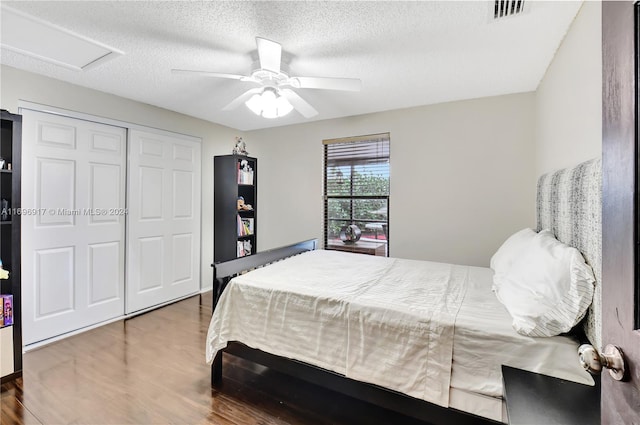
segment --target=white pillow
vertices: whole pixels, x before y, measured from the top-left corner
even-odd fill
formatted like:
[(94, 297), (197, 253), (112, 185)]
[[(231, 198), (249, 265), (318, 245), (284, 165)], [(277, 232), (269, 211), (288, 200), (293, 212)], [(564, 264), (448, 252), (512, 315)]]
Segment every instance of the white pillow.
[(497, 298), (507, 308), (513, 319), (513, 327), (520, 334), (531, 336), (552, 336), (567, 332), (582, 320), (592, 300), (595, 280), (591, 267), (585, 263), (584, 259), (579, 251), (558, 241), (549, 230), (543, 230), (537, 234), (505, 273), (495, 273), (494, 278), (494, 285)]
[[(497, 274), (502, 274), (507, 273), (514, 261), (518, 259), (527, 248), (537, 233), (528, 227), (511, 235), (500, 247), (492, 257), (490, 261), (490, 268)], [(496, 290), (496, 286), (497, 284), (494, 278), (494, 285), (493, 289)]]

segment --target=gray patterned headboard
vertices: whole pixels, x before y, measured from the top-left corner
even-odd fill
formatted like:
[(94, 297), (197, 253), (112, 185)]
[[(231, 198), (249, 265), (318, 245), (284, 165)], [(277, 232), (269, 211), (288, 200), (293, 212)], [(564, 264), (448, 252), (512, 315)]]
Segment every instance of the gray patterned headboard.
[(601, 308), (602, 246), (602, 177), (601, 159), (593, 159), (573, 167), (546, 174), (539, 178), (537, 188), (537, 230), (550, 229), (558, 240), (579, 250), (593, 270), (596, 280), (594, 298), (584, 322), (584, 328), (587, 337), (595, 347), (602, 349), (601, 338), (601, 322), (602, 312)]

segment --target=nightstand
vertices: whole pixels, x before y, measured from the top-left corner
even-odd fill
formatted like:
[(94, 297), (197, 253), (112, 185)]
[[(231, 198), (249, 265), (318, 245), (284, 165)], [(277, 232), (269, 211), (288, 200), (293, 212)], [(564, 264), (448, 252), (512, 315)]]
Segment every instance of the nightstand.
[(594, 376), (596, 386), (589, 386), (557, 378), (526, 371), (503, 365), (502, 368), (504, 388), (508, 417), (510, 425), (570, 425), (574, 424), (587, 425), (591, 424), (600, 425), (600, 376)]

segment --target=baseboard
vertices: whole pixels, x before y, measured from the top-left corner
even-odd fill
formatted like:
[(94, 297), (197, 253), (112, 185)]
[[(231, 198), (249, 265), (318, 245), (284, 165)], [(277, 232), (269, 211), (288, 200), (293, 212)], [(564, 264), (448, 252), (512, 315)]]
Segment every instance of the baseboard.
[(0, 379), (0, 384), (4, 384), (4, 383), (12, 381), (22, 376), (22, 371), (18, 371), (2, 377)]

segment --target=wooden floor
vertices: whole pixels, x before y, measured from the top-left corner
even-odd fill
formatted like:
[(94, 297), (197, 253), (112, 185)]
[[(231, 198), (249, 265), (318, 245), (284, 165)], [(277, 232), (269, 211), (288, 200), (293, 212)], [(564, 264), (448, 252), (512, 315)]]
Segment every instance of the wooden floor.
[(205, 339), (211, 314), (211, 294), (191, 298), (128, 320), (110, 324), (28, 352), (24, 356), (23, 378), (1, 385), (1, 424), (253, 424), (257, 425), (278, 424), (402, 424), (413, 425), (424, 424), (366, 403), (323, 389), (230, 356), (225, 356), (224, 383), (220, 389), (210, 388), (210, 369), (204, 358)]

